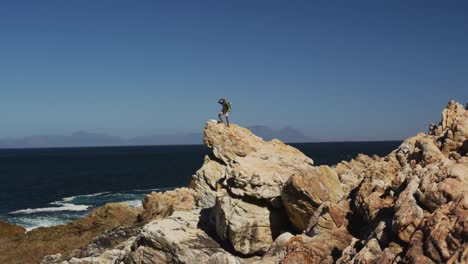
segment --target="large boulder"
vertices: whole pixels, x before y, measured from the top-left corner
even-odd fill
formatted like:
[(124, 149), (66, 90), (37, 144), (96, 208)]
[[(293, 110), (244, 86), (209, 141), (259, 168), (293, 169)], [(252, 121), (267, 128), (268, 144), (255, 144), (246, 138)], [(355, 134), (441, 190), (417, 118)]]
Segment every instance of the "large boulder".
[[(135, 238), (136, 237), (130, 237), (120, 243), (116, 244), (107, 245), (107, 247), (112, 247), (106, 249), (100, 248), (96, 251), (94, 251), (90, 254), (86, 256), (66, 258), (60, 254), (51, 255), (47, 256), (42, 260), (41, 264), (102, 264), (117, 263), (121, 263), (124, 259), (131, 251), (131, 247)], [(97, 245), (88, 245), (88, 249), (92, 247)], [(116, 237), (121, 238), (118, 233)], [(116, 235), (115, 233), (106, 235)], [(109, 239), (114, 240), (113, 237)]]
[(331, 169), (327, 166), (320, 166), (318, 167), (310, 167), (306, 170), (304, 172), (293, 175), (283, 189), (282, 194), (282, 201), (290, 220), (296, 228), (302, 231), (306, 229), (310, 218), (318, 207), (323, 203), (328, 201), (333, 202), (337, 202), (343, 198), (344, 194), (336, 172)]
[(162, 219), (153, 221), (145, 225), (141, 233), (135, 241), (132, 247), (132, 251), (123, 262), (131, 264), (148, 263), (192, 263), (196, 264), (201, 263), (207, 263), (211, 256), (217, 253), (223, 253), (230, 254), (222, 248), (220, 244), (209, 235), (210, 231), (205, 231), (203, 227), (208, 223), (207, 217), (202, 210), (197, 209), (190, 211), (175, 211), (172, 215)]
[(264, 253), (268, 250), (274, 239), (274, 230), (280, 229), (274, 224), (281, 221), (280, 215), (275, 215), (275, 210), (271, 210), (265, 206), (261, 206), (245, 202), (239, 199), (233, 198), (227, 195), (221, 195), (217, 200), (214, 211), (217, 235), (223, 240), (227, 240), (237, 252), (245, 255), (249, 255), (257, 253)]
[(207, 155), (204, 160), (203, 166), (192, 177), (189, 187), (195, 191), (194, 196), (197, 206), (204, 208), (209, 208), (215, 206), (216, 197), (216, 193), (220, 186), (220, 180), (226, 177), (226, 165), (223, 164), (222, 161), (218, 160), (212, 155)]
[(268, 202), (274, 206), (281, 207), (280, 197), (282, 188), (291, 176), (304, 171), (312, 167), (313, 161), (298, 150), (285, 144), (278, 140), (274, 140), (267, 142), (252, 134), (249, 130), (233, 124), (229, 127), (211, 121), (206, 123), (204, 132), (205, 136), (204, 141), (207, 146), (213, 149), (214, 156), (226, 165), (226, 175), (222, 185), (231, 193), (236, 196)]
[(195, 205), (194, 192), (192, 189), (186, 188), (176, 188), (178, 189), (162, 192), (153, 192), (145, 197), (143, 201), (143, 210), (138, 216), (138, 220), (141, 222), (148, 222), (152, 220), (160, 219), (166, 217), (170, 215), (175, 211), (186, 211), (194, 209)]

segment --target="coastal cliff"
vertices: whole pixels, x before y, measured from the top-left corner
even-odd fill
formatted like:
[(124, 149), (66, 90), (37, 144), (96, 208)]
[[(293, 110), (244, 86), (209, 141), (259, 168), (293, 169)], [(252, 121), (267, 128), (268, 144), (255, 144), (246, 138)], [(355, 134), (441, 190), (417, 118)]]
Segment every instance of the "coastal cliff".
[[(421, 133), (404, 141), (398, 148), (385, 157), (360, 155), (351, 161), (343, 161), (334, 166), (315, 166), (313, 161), (298, 150), (277, 140), (265, 141), (246, 129), (233, 124), (229, 128), (214, 121), (207, 122), (204, 131), (204, 144), (213, 150), (205, 159), (201, 168), (194, 174), (188, 187), (164, 192), (153, 192), (144, 199), (142, 209), (119, 208), (123, 213), (113, 214), (95, 213), (89, 217), (84, 228), (80, 220), (64, 226), (45, 228), (26, 233), (17, 226), (0, 226), (2, 263), (88, 263), (209, 263), (213, 264), (278, 263), (468, 263), (468, 110), (456, 102), (449, 102), (438, 125), (431, 124), (428, 134)], [(78, 237), (80, 242), (70, 243), (70, 237)]]

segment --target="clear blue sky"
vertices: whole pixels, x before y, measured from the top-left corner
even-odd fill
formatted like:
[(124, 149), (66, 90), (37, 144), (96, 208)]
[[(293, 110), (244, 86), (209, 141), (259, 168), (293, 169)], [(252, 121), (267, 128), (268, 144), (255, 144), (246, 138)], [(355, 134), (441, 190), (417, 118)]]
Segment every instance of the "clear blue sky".
[(441, 110), (451, 98), (464, 103), (468, 100), (468, 6), (466, 1), (279, 1), (272, 0), (198, 1), (66, 0), (48, 1), (15, 1), (0, 2), (0, 137), (17, 137), (41, 134), (67, 134), (79, 130), (129, 137), (150, 134), (200, 131), (206, 119), (215, 118), (219, 109), (218, 98), (224, 96), (233, 102), (232, 120), (244, 126), (261, 124), (273, 127), (293, 126), (313, 137), (325, 140), (368, 140), (404, 138), (427, 129), (427, 123), (439, 120)]

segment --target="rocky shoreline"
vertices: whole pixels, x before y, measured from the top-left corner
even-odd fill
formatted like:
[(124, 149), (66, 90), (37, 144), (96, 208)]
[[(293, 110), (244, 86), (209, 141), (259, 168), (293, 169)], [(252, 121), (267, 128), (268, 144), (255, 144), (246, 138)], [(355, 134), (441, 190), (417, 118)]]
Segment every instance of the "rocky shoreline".
[(234, 125), (228, 128), (215, 122), (207, 122), (204, 131), (204, 142), (213, 152), (205, 158), (203, 165), (193, 176), (189, 187), (163, 192), (154, 192), (146, 197), (141, 208), (133, 208), (120, 204), (109, 204), (96, 210), (88, 217), (66, 225), (39, 229), (26, 233), (21, 227), (0, 222), (0, 263), (124, 263), (128, 264), (147, 263), (209, 263), (213, 264), (276, 263), (468, 263), (468, 110), (456, 102), (449, 102), (438, 125), (431, 124), (428, 134), (421, 133), (404, 141), (400, 146), (386, 157), (360, 155), (349, 162), (344, 161), (333, 167), (315, 166), (312, 160), (296, 149), (277, 140), (264, 141), (244, 128)]

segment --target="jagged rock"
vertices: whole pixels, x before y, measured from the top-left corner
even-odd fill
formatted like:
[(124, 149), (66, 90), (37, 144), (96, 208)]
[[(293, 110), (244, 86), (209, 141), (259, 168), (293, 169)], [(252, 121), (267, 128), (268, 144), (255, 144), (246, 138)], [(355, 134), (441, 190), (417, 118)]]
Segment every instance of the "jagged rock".
[(384, 249), (381, 256), (376, 262), (380, 264), (384, 264), (401, 263), (402, 261), (401, 254), (403, 251), (403, 249), (399, 244), (391, 242), (388, 247)]
[(452, 257), (466, 242), (468, 238), (468, 195), (464, 194), (459, 196), (457, 200), (446, 205), (435, 211), (431, 216), (426, 219), (422, 225), (421, 230), (426, 234), (423, 239), (424, 243), (424, 253), (436, 262), (441, 262), (446, 261)]
[(358, 187), (365, 175), (366, 171), (377, 161), (383, 159), (378, 157), (370, 157), (366, 155), (360, 154), (355, 158), (350, 161), (343, 161), (337, 164), (333, 169), (338, 174), (339, 180), (342, 185), (343, 191), (346, 194), (348, 194), (357, 187)]
[(392, 181), (396, 177), (399, 168), (401, 168), (398, 162), (394, 156), (390, 156), (385, 159), (381, 159), (376, 161), (366, 170), (364, 178), (359, 187), (354, 200), (354, 204), (358, 213), (362, 216), (365, 221), (369, 222), (381, 213), (385, 214), (393, 206), (394, 198), (391, 191)]
[(226, 178), (226, 166), (219, 161), (214, 158), (207, 155), (204, 160), (203, 166), (192, 176), (192, 180), (190, 184), (190, 188), (194, 189), (195, 193), (194, 197), (197, 205), (202, 208), (209, 208), (214, 206), (216, 201), (216, 193), (219, 188), (218, 187), (220, 179)]
[[(141, 208), (130, 207), (125, 203), (108, 203), (103, 206), (95, 209), (91, 212), (89, 217), (82, 219), (89, 223), (95, 226), (99, 226), (100, 225), (108, 227), (115, 227), (125, 225), (129, 225), (135, 223), (137, 214), (141, 211)], [(81, 224), (80, 220), (75, 222)], [(108, 230), (109, 228), (105, 229)]]
[(416, 193), (419, 202), (426, 207), (426, 209), (432, 212), (442, 205), (454, 200), (462, 194), (468, 192), (468, 186), (464, 183), (468, 182), (468, 163), (440, 163), (438, 164), (432, 164), (421, 169), (418, 176), (422, 179), (421, 183)]
[[(357, 239), (353, 237), (350, 242), (349, 245), (342, 250), (341, 255), (337, 260), (336, 263), (338, 264), (342, 264), (351, 263), (351, 260), (356, 254), (359, 249), (362, 248), (361, 242)], [(358, 249), (358, 245), (361, 246)]]
[(227, 195), (221, 195), (217, 200), (214, 210), (216, 225), (216, 231), (219, 237), (223, 240), (228, 240), (232, 245), (236, 251), (245, 255), (249, 255), (257, 253), (265, 253), (273, 242), (273, 235), (272, 230), (274, 227), (270, 221), (275, 217), (268, 208), (245, 202), (239, 199), (233, 198)]
[(468, 149), (468, 112), (461, 104), (451, 101), (442, 112), (442, 118), (438, 126), (433, 126), (429, 132), (430, 135), (434, 135), (439, 143), (439, 147), (444, 154), (449, 157), (452, 152), (458, 153), (462, 156), (467, 155)]
[(413, 162), (416, 164), (420, 164), (423, 166), (443, 161), (448, 161), (447, 157), (443, 154), (437, 146), (432, 136), (430, 136), (420, 133), (413, 137), (407, 139), (401, 144), (399, 148), (390, 154), (389, 156), (395, 155), (399, 161), (402, 166), (409, 164)]
[(348, 225), (347, 215), (350, 211), (349, 202), (345, 200), (338, 204), (332, 203), (328, 201), (321, 204), (310, 218), (308, 224), (308, 226), (304, 233), (311, 237), (324, 232), (329, 232), (340, 227)]
[(338, 264), (353, 263), (393, 263), (394, 260), (402, 258), (398, 255), (404, 250), (397, 244), (390, 242), (392, 237), (391, 222), (390, 220), (383, 220), (370, 227), (371, 229), (366, 239), (361, 240), (354, 238), (351, 241), (350, 245), (343, 250), (341, 256), (337, 261)]
[(414, 177), (403, 192), (399, 196), (394, 206), (395, 214), (393, 218), (393, 229), (400, 239), (406, 242), (408, 242), (412, 234), (415, 232), (424, 216), (423, 211), (418, 205), (416, 200), (414, 197), (414, 193), (416, 192), (419, 185), (420, 179), (416, 177)]
[(206, 263), (214, 253), (227, 253), (213, 238), (200, 228), (203, 224), (209, 221), (200, 209), (190, 211), (175, 211), (172, 215), (162, 219), (153, 221), (145, 225), (142, 232), (137, 238), (132, 247), (132, 251), (123, 262), (132, 264), (147, 263)]
[(327, 166), (321, 166), (319, 167), (310, 167), (301, 173), (294, 174), (283, 189), (281, 198), (290, 220), (296, 228), (302, 231), (306, 229), (310, 218), (314, 212), (325, 201), (336, 202), (342, 199), (344, 195), (336, 172), (331, 169)]
[(461, 264), (468, 263), (468, 244), (466, 243), (464, 243), (452, 256), (447, 262), (447, 264)]
[(359, 155), (357, 159), (350, 162), (345, 166), (338, 166), (335, 169), (339, 174), (341, 180), (345, 174), (349, 179), (354, 175), (361, 180), (345, 189), (352, 191), (349, 195), (355, 195), (355, 197), (350, 197), (357, 213), (362, 217), (364, 221), (369, 222), (375, 217), (381, 214), (386, 214), (389, 208), (393, 206), (394, 200), (392, 188), (392, 183), (396, 176), (402, 168), (400, 163), (401, 153), (407, 153), (407, 150), (400, 150), (405, 148), (405, 141), (399, 148), (384, 158), (374, 157), (371, 158), (364, 155)]
[(281, 263), (335, 263), (341, 255), (341, 252), (349, 245), (353, 238), (348, 231), (348, 221), (344, 218), (349, 209), (349, 203), (343, 200), (341, 204), (336, 204), (329, 202), (324, 202), (315, 212), (310, 220), (308, 229), (304, 234), (293, 237), (286, 243), (280, 255)]
[(261, 138), (256, 136), (249, 130), (233, 124), (229, 127), (227, 127), (223, 124), (219, 124), (215, 121), (208, 121), (205, 126), (204, 133), (204, 144), (213, 150), (213, 154), (219, 159), (223, 160), (225, 164), (227, 164), (238, 157), (244, 157), (252, 152), (257, 151), (264, 142)]
[(377, 260), (381, 258), (383, 252), (382, 251), (378, 242), (376, 238), (372, 238), (364, 245), (363, 249), (362, 249), (351, 259), (350, 263), (377, 263)]
[(134, 241), (135, 237), (132, 237), (119, 244), (112, 249), (105, 250), (99, 254), (80, 258), (73, 257), (67, 261), (61, 262), (61, 264), (102, 264), (117, 263), (121, 263), (124, 259), (131, 251), (131, 247)]
[(211, 256), (206, 263), (207, 264), (240, 264), (244, 263), (243, 259), (234, 256), (226, 252), (218, 252)]
[(248, 129), (242, 128), (234, 124), (229, 127), (213, 122), (207, 122), (204, 130), (205, 136), (204, 141), (207, 146), (213, 149), (213, 153), (216, 158), (222, 160), (226, 166), (226, 178), (223, 185), (229, 192), (236, 196), (259, 200), (269, 202), (274, 206), (281, 207), (280, 198), (282, 188), (291, 176), (304, 171), (312, 167), (313, 161), (298, 150), (285, 144), (278, 140), (274, 140), (266, 142), (251, 133)]
[(53, 255), (49, 255), (44, 257), (40, 264), (68, 264), (68, 262), (64, 260), (62, 254), (57, 254)]
[(279, 255), (282, 251), (283, 248), (293, 236), (291, 233), (287, 232), (284, 233), (277, 237), (266, 254), (265, 253), (264, 258), (266, 257), (270, 257)]
[(409, 247), (403, 260), (404, 263), (411, 263), (434, 264), (434, 263), (431, 259), (424, 255), (423, 248), (423, 238), (424, 236), (422, 231), (421, 230), (417, 230), (412, 236), (409, 243)]
[(142, 222), (148, 222), (152, 220), (159, 219), (166, 217), (170, 215), (177, 210), (186, 211), (191, 210), (195, 207), (194, 192), (192, 189), (184, 188), (179, 188), (170, 191), (160, 192), (153, 192), (145, 197), (143, 201), (143, 211), (138, 215), (138, 220)]
[(282, 264), (302, 263), (334, 263), (339, 257), (342, 250), (348, 246), (351, 241), (352, 237), (345, 229), (341, 228), (328, 232), (322, 233), (313, 237), (309, 237), (304, 235), (299, 235), (291, 238), (285, 246), (285, 253), (281, 261)]
[(128, 241), (132, 241), (141, 231), (142, 225), (136, 224), (138, 225), (124, 226), (119, 226), (108, 231), (103, 234), (98, 236), (91, 241), (86, 247), (73, 255), (73, 257), (79, 258), (96, 257), (100, 256), (105, 252), (111, 249), (117, 249), (122, 250), (122, 244), (129, 243)]
[(285, 253), (284, 247), (286, 246), (288, 242), (293, 236), (290, 232), (285, 232), (276, 238), (275, 240), (268, 251), (262, 257), (258, 259), (252, 258), (248, 259), (244, 259), (245, 263), (254, 264), (277, 264), (281, 263), (281, 261)]

